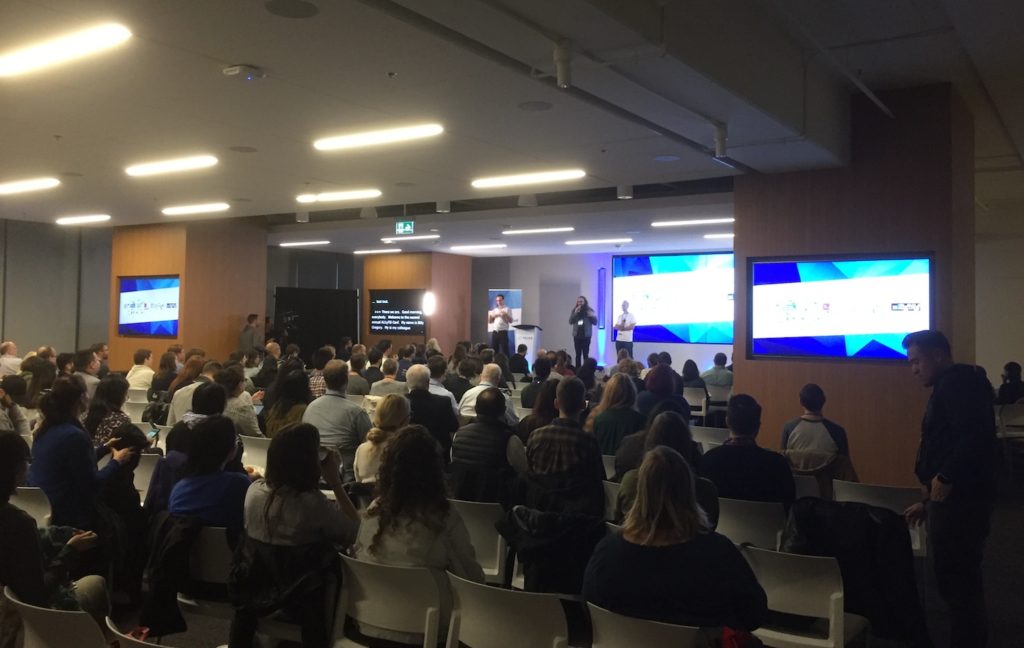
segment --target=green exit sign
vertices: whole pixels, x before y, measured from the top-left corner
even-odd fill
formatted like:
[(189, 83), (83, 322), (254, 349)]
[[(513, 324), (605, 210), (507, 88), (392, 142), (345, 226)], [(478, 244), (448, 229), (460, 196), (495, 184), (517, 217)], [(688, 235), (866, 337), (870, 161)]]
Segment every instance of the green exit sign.
[(405, 235), (414, 234), (414, 221), (396, 221), (395, 226), (395, 235)]

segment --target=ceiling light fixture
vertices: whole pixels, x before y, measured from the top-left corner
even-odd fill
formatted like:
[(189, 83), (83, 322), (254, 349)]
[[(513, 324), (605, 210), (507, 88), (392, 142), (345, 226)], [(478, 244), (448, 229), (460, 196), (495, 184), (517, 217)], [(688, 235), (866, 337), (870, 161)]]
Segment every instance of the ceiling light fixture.
[(106, 214), (94, 214), (90, 215), (81, 215), (61, 217), (56, 219), (56, 223), (59, 225), (76, 225), (96, 223), (108, 221), (111, 219), (111, 216)]
[(169, 216), (190, 215), (194, 214), (211, 213), (225, 211), (229, 209), (230, 205), (224, 202), (217, 202), (213, 203), (175, 206), (162, 209), (163, 214)]
[(471, 184), (474, 188), (480, 189), (555, 182), (579, 179), (586, 176), (586, 172), (581, 169), (558, 170), (511, 175), (480, 178), (473, 180)]
[(130, 38), (132, 34), (128, 27), (115, 23), (108, 23), (77, 31), (0, 55), (0, 77), (11, 77), (63, 63), (116, 47)]
[(353, 254), (358, 255), (387, 254), (394, 253), (399, 253), (403, 251), (398, 248), (384, 248), (382, 249), (371, 249), (357, 250), (353, 251)]
[(565, 227), (540, 228), (530, 229), (511, 229), (502, 231), (502, 235), (519, 235), (540, 234), (551, 233), (570, 232), (575, 231), (574, 227), (569, 226)]
[(712, 234), (705, 234), (703, 238), (708, 239), (733, 239), (736, 235), (733, 233), (714, 233)]
[(440, 234), (429, 234), (427, 235), (399, 236), (391, 237), (386, 237), (379, 239), (384, 243), (393, 243), (399, 241), (431, 240), (440, 238)]
[(362, 189), (357, 190), (326, 192), (315, 194), (301, 194), (295, 198), (300, 203), (330, 202), (353, 200), (379, 198), (383, 193), (377, 189)]
[(569, 246), (582, 245), (616, 244), (626, 243), (630, 243), (634, 240), (631, 238), (611, 238), (607, 239), (596, 239), (574, 240), (569, 240), (564, 243)]
[(126, 174), (133, 177), (141, 177), (161, 174), (187, 171), (211, 167), (218, 163), (218, 158), (211, 155), (199, 155), (138, 164), (130, 166), (125, 169)]
[(718, 224), (726, 224), (735, 222), (735, 218), (729, 217), (721, 218), (696, 219), (682, 220), (660, 221), (655, 221), (651, 223), (651, 227), (657, 228), (662, 227), (691, 226)]
[(0, 183), (0, 195), (8, 195), (48, 189), (56, 187), (62, 183), (56, 178), (46, 177)]
[(283, 242), (279, 244), (279, 247), (293, 247), (308, 246), (329, 245), (331, 241), (327, 240), (315, 240), (311, 241), (303, 241)]
[(629, 200), (633, 198), (633, 185), (618, 185), (617, 188), (617, 199), (622, 200)]
[(342, 150), (387, 144), (441, 135), (444, 131), (443, 125), (430, 123), (404, 127), (334, 136), (319, 139), (314, 142), (314, 147), (318, 150), (325, 151)]
[(556, 76), (556, 83), (559, 88), (564, 89), (569, 88), (572, 82), (571, 57), (570, 43), (566, 40), (563, 40), (555, 46), (553, 53), (553, 61), (555, 66)]
[(480, 244), (476, 245), (459, 245), (450, 247), (450, 250), (455, 251), (463, 251), (506, 248), (507, 244)]

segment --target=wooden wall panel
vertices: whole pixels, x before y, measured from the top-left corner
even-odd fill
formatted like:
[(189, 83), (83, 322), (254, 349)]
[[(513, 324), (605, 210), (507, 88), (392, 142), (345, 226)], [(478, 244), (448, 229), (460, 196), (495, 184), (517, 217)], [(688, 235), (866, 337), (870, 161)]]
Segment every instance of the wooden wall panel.
[(386, 337), (396, 346), (411, 343), (424, 343), (423, 336), (389, 336), (373, 335), (369, 333), (369, 291), (373, 289), (431, 289), (432, 263), (431, 253), (373, 255), (363, 258), (363, 290), (361, 296), (361, 342), (370, 347)]
[(473, 258), (466, 256), (432, 253), (432, 290), (437, 298), (438, 312), (428, 321), (427, 338), (436, 337), (444, 354), (450, 354), (458, 341), (470, 339), (471, 282)]
[(904, 363), (810, 361), (747, 359), (747, 258), (761, 256), (880, 252), (935, 252), (935, 325), (954, 340), (954, 352), (961, 360), (973, 358), (974, 315), (973, 216), (970, 201), (973, 127), (969, 116), (947, 85), (888, 92), (882, 98), (897, 116), (892, 120), (860, 96), (852, 104), (853, 159), (850, 167), (832, 170), (737, 177), (735, 183), (737, 298), (735, 359), (735, 392), (751, 393), (764, 407), (761, 445), (778, 448), (782, 423), (801, 413), (797, 394), (804, 383), (818, 382), (829, 396), (825, 414), (847, 428), (852, 458), (863, 482), (912, 486), (912, 471), (927, 390), (920, 386)]

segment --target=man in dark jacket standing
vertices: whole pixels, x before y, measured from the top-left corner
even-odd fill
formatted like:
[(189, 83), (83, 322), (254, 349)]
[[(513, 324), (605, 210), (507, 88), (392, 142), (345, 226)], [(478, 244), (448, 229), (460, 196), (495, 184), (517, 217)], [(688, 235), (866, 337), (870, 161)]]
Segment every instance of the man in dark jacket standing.
[(985, 541), (989, 532), (995, 492), (994, 475), (995, 428), (992, 386), (974, 365), (954, 364), (948, 339), (939, 331), (926, 330), (910, 334), (903, 341), (912, 371), (924, 386), (933, 388), (924, 416), (915, 472), (922, 486), (923, 502), (910, 507), (905, 514), (911, 525), (927, 521), (938, 588), (949, 609), (952, 646), (971, 646), (982, 648), (987, 645), (988, 634), (982, 577), (982, 560)]

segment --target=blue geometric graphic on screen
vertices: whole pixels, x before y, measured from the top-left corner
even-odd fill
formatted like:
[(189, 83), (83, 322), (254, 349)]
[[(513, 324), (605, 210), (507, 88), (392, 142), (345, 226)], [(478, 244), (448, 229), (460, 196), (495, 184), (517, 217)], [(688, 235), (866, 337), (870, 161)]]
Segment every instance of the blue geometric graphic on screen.
[[(862, 336), (831, 336), (768, 338), (753, 340), (753, 354), (758, 355), (791, 356), (806, 356), (873, 359), (901, 359), (907, 357), (902, 347), (903, 334), (875, 334)], [(856, 338), (853, 344), (849, 344), (849, 338)]]
[(734, 338), (732, 322), (715, 322), (711, 323), (674, 324), (662, 325), (638, 325), (634, 330), (634, 341), (639, 342), (732, 344)]
[(781, 263), (755, 263), (753, 267), (753, 286), (781, 284), (798, 283), (801, 281), (800, 273), (798, 269), (798, 264), (794, 262), (785, 262)]
[[(800, 282), (805, 283), (810, 282), (860, 278), (905, 276), (916, 274), (927, 274), (929, 270), (929, 259), (903, 259), (879, 260), (801, 262), (796, 263)], [(762, 285), (762, 283), (787, 283), (780, 281), (760, 282), (756, 280), (755, 285)], [(772, 265), (789, 265), (787, 264), (768, 264)], [(755, 265), (755, 275), (758, 270)]]
[(122, 278), (120, 281), (120, 293), (131, 292), (146, 290), (168, 288), (180, 288), (180, 278), (176, 277), (161, 277), (159, 278)]
[(176, 336), (178, 331), (178, 320), (165, 320), (165, 321), (133, 323), (129, 324), (119, 324), (119, 333), (123, 335), (166, 336)]
[(638, 276), (687, 272), (705, 269), (732, 269), (734, 265), (734, 255), (729, 253), (707, 254), (665, 255), (645, 256), (632, 256), (616, 257), (613, 261), (613, 277)]
[(633, 256), (615, 257), (613, 261), (613, 277), (617, 277), (647, 275), (653, 274), (650, 261), (650, 256)]

